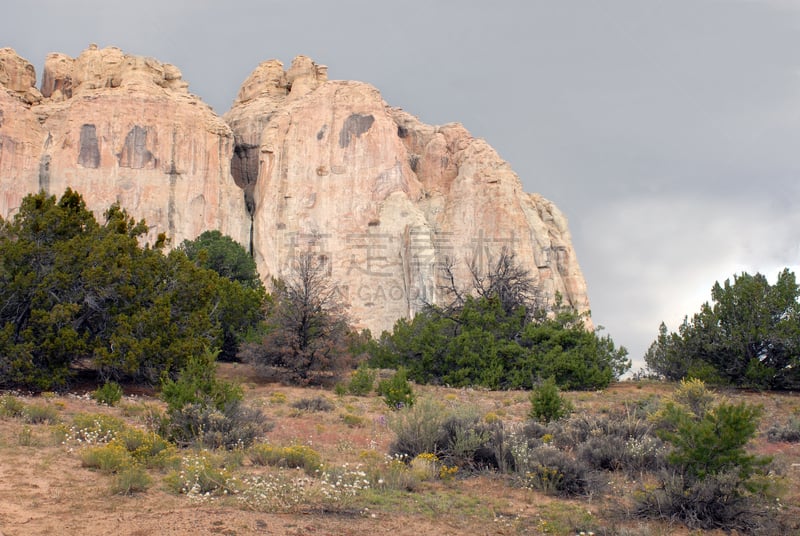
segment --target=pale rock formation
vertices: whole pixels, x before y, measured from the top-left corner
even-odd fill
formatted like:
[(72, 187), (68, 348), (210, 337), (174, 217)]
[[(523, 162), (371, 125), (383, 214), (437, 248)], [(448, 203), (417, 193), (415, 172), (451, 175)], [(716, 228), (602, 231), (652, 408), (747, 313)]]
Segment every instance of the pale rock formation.
[(11, 49), (0, 49), (0, 216), (7, 218), (15, 213), (23, 196), (41, 189), (58, 196), (69, 186), (79, 191), (99, 217), (112, 202), (120, 202), (136, 219), (144, 218), (152, 228), (151, 242), (160, 231), (167, 234), (175, 245), (208, 229), (218, 229), (251, 249), (264, 279), (290, 275), (294, 257), (310, 252), (323, 259), (332, 281), (348, 304), (352, 322), (378, 333), (419, 310), (425, 303), (442, 303), (443, 267), (451, 265), (460, 286), (468, 287), (470, 261), (484, 269), (506, 248), (535, 278), (541, 305), (552, 305), (558, 292), (567, 304), (588, 312), (587, 290), (572, 247), (566, 220), (555, 206), (538, 195), (525, 193), (517, 176), (486, 142), (472, 137), (462, 125), (428, 126), (402, 110), (388, 107), (375, 87), (360, 82), (328, 81), (326, 68), (301, 55), (287, 69), (277, 60), (262, 62), (243, 83), (231, 110), (222, 119), (193, 94), (175, 66), (93, 45), (76, 58), (54, 53), (47, 57), (39, 94), (34, 68)]
[(506, 247), (535, 277), (542, 304), (553, 305), (557, 293), (580, 311), (588, 311), (586, 288), (571, 243), (566, 221), (552, 203), (524, 192), (517, 176), (485, 141), (473, 138), (461, 125), (427, 126), (403, 111), (387, 107), (376, 88), (357, 82), (327, 81), (327, 71), (301, 56), (285, 74), (279, 61), (263, 62), (246, 80), (232, 109), (225, 116), (236, 138), (232, 168), (235, 181), (246, 190), (248, 209), (253, 218), (253, 250), (263, 277), (290, 275), (293, 257), (310, 251), (326, 260), (330, 276), (348, 303), (352, 321), (375, 332), (390, 328), (397, 318), (411, 316), (426, 303), (438, 303), (443, 266), (452, 261), (460, 284), (467, 286), (469, 279), (468, 264), (473, 261), (484, 269)]
[(0, 51), (0, 86), (4, 87), (26, 103), (30, 104), (38, 102), (42, 99), (42, 94), (35, 88), (36, 80), (35, 69), (31, 63), (17, 55), (15, 51), (11, 48), (2, 48)]
[(43, 164), (41, 157), (42, 145), (46, 135), (35, 115), (17, 93), (0, 86), (0, 216), (7, 218), (18, 210), (22, 199), (29, 193), (37, 191), (40, 187), (39, 178), (40, 168)]
[[(23, 170), (23, 181), (13, 179), (0, 162), (0, 180), (10, 185), (3, 190), (7, 199), (0, 215), (7, 217), (21, 197), (40, 188), (58, 196), (69, 186), (83, 194), (89, 208), (99, 216), (111, 203), (118, 202), (138, 219), (143, 218), (151, 228), (150, 241), (159, 233), (166, 233), (174, 245), (195, 237), (205, 230), (218, 229), (243, 243), (248, 241), (249, 225), (242, 193), (232, 180), (230, 170), (233, 137), (229, 127), (198, 98), (190, 94), (177, 68), (154, 59), (128, 55), (116, 48), (99, 49), (93, 45), (74, 59), (59, 53), (48, 56), (43, 77), (44, 100), (28, 109), (4, 102), (0, 110), (4, 117), (13, 117), (14, 131), (23, 130), (19, 121), (36, 117), (36, 128), (30, 128), (30, 151), (21, 154), (17, 149), (2, 157), (26, 161), (28, 165), (10, 164), (8, 169)], [(35, 183), (30, 177), (32, 168), (37, 170)]]
[(42, 95), (54, 102), (59, 102), (72, 97), (72, 79), (74, 68), (75, 60), (66, 54), (58, 53), (52, 53), (47, 56), (45, 62), (41, 90)]

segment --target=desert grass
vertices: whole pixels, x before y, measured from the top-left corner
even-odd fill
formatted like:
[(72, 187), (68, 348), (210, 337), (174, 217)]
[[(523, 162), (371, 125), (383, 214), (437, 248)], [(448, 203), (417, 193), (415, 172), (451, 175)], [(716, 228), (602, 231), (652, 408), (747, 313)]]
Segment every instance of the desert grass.
[[(248, 379), (246, 367), (224, 364), (221, 373), (244, 378), (246, 402), (260, 408), (276, 423), (261, 446), (267, 450), (263, 460), (253, 459), (253, 450), (178, 449), (157, 438), (146, 423), (164, 407), (153, 398), (123, 399), (117, 407), (100, 406), (84, 395), (54, 395), (46, 398), (7, 394), (0, 397), (0, 456), (4, 460), (36, 459), (43, 475), (58, 467), (70, 467), (50, 494), (58, 497), (61, 507), (80, 512), (86, 496), (97, 497), (94, 508), (102, 508), (101, 498), (115, 497), (115, 509), (130, 500), (145, 501), (156, 512), (165, 505), (200, 504), (213, 510), (304, 516), (320, 520), (333, 515), (353, 516), (357, 519), (404, 520), (395, 526), (427, 526), (451, 533), (548, 534), (571, 536), (584, 533), (644, 536), (668, 534), (689, 535), (689, 531), (664, 521), (634, 519), (626, 515), (637, 486), (647, 484), (646, 473), (603, 472), (607, 479), (601, 492), (575, 497), (560, 497), (545, 485), (487, 470), (471, 471), (459, 469), (433, 452), (406, 459), (389, 455), (397, 436), (391, 425), (398, 416), (376, 395), (359, 396), (285, 386)], [(798, 415), (800, 396), (790, 393), (724, 392), (725, 396), (763, 405), (765, 413), (754, 449), (772, 455), (780, 465), (784, 492), (779, 513), (789, 516), (800, 511), (800, 452), (797, 443), (768, 437), (768, 430), (777, 423), (791, 423)], [(433, 399), (441, 410), (467, 412), (480, 423), (522, 426), (530, 409), (528, 393), (413, 386), (420, 400)], [(600, 419), (634, 408), (651, 409), (674, 391), (675, 385), (652, 382), (621, 382), (601, 392), (566, 392), (577, 413)], [(56, 421), (25, 422), (23, 409), (32, 406), (53, 408)], [(323, 397), (334, 407), (331, 411), (296, 411), (292, 404)], [(29, 475), (0, 462), (5, 480), (19, 487)], [(81, 482), (81, 495), (70, 491), (67, 478)], [(96, 471), (97, 480), (80, 477), (81, 472)]]

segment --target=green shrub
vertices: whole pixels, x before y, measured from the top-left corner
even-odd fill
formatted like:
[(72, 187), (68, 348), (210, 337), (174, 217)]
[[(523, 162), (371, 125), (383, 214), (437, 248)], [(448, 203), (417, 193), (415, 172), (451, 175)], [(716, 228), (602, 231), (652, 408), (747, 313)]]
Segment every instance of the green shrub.
[(351, 394), (357, 396), (366, 396), (372, 392), (376, 377), (376, 371), (368, 367), (366, 363), (362, 363), (353, 374), (347, 386), (347, 391)]
[(177, 381), (167, 377), (162, 378), (162, 397), (168, 404), (167, 415), (158, 423), (161, 434), (183, 447), (192, 445), (209, 448), (238, 448), (248, 446), (267, 429), (261, 410), (248, 408), (242, 405), (243, 392), (241, 387), (216, 378), (216, 353), (206, 349), (203, 353), (189, 358), (185, 367), (180, 371)]
[(233, 403), (240, 402), (244, 396), (241, 387), (228, 382), (217, 380), (216, 375), (216, 357), (218, 353), (207, 349), (202, 354), (190, 357), (179, 373), (177, 381), (167, 377), (162, 378), (161, 398), (167, 403), (169, 411), (178, 410), (188, 405), (198, 405), (212, 406), (218, 410), (222, 410)]
[(249, 446), (269, 428), (260, 410), (246, 407), (237, 402), (232, 402), (222, 410), (202, 404), (190, 404), (179, 409), (168, 410), (167, 418), (162, 422), (160, 433), (181, 447), (194, 446), (208, 448), (241, 448)]
[(310, 447), (302, 445), (295, 445), (287, 447), (283, 447), (266, 444), (259, 444), (251, 447), (248, 452), (249, 458), (254, 465), (267, 465), (303, 469), (307, 474), (312, 475), (321, 469), (322, 466), (320, 454)]
[(133, 464), (134, 461), (129, 451), (119, 442), (113, 441), (107, 444), (92, 447), (88, 447), (80, 451), (80, 455), (82, 466), (88, 468), (97, 469), (104, 473), (115, 473)]
[(425, 307), (411, 319), (401, 319), (394, 326), (391, 333), (386, 332), (369, 349), (371, 365), (383, 368), (407, 367), (410, 378), (419, 383), (443, 384), (457, 387), (480, 386), (492, 389), (531, 389), (533, 378), (555, 376), (559, 384), (571, 389), (592, 389), (603, 388), (630, 368), (626, 348), (617, 348), (611, 338), (585, 328), (583, 315), (565, 306), (559, 296), (553, 306), (553, 315), (543, 315), (534, 304), (528, 302), (534, 291), (533, 281), (509, 252), (502, 252), (488, 273), (475, 273), (476, 295), (470, 296), (461, 289), (448, 288), (454, 301), (445, 308), (435, 306)]
[(402, 408), (389, 417), (388, 426), (396, 434), (396, 439), (390, 446), (390, 455), (403, 457), (409, 460), (422, 453), (435, 453), (437, 444), (440, 438), (442, 426), (448, 417), (447, 409), (431, 397), (426, 396), (419, 399), (417, 403), (412, 406)]
[(311, 398), (304, 398), (294, 402), (290, 405), (294, 408), (302, 411), (313, 412), (328, 412), (334, 410), (334, 405), (327, 399), (324, 397), (319, 396)]
[(48, 404), (41, 405), (39, 404), (31, 404), (26, 406), (23, 412), (22, 417), (24, 421), (30, 424), (39, 424), (43, 423), (52, 424), (57, 424), (60, 420), (58, 411), (55, 407)]
[(3, 395), (0, 399), (0, 416), (15, 418), (19, 418), (23, 416), (26, 405), (17, 398), (11, 395)]
[(530, 417), (537, 420), (547, 423), (560, 419), (569, 415), (573, 410), (572, 403), (561, 395), (554, 377), (550, 377), (532, 391), (530, 396), (531, 406)]
[(108, 381), (92, 393), (92, 398), (99, 404), (104, 404), (110, 406), (114, 406), (122, 399), (123, 393), (122, 387), (117, 383), (112, 381)]
[(791, 442), (793, 443), (800, 442), (800, 419), (793, 418), (782, 424), (773, 424), (767, 431), (767, 437), (770, 442)]
[(341, 419), (344, 424), (351, 428), (361, 428), (365, 426), (365, 420), (363, 417), (349, 413), (345, 413), (340, 416)]
[(113, 494), (130, 495), (141, 492), (147, 491), (152, 482), (152, 480), (143, 467), (137, 464), (122, 468), (115, 476), (111, 490)]
[(378, 394), (382, 396), (386, 404), (393, 409), (399, 409), (414, 405), (415, 397), (412, 387), (408, 381), (405, 367), (400, 367), (390, 379), (383, 380), (379, 382), (377, 389)]
[(745, 446), (755, 436), (758, 420), (762, 412), (760, 408), (742, 403), (736, 404), (721, 403), (698, 418), (684, 409), (670, 403), (665, 407), (665, 420), (672, 425), (670, 429), (661, 432), (662, 437), (672, 444), (673, 448), (668, 457), (669, 463), (679, 468), (683, 474), (695, 479), (702, 479), (709, 475), (736, 468), (745, 483), (760, 468), (769, 463), (767, 459), (746, 453)]
[(641, 516), (664, 517), (680, 520), (689, 527), (712, 528), (750, 532), (761, 529), (766, 521), (764, 514), (771, 502), (770, 482), (766, 477), (766, 469), (769, 459), (748, 453), (745, 446), (755, 435), (762, 409), (742, 402), (738, 404), (717, 401), (706, 393), (702, 382), (682, 382), (681, 387), (672, 398), (666, 401), (656, 416), (659, 426), (659, 435), (671, 445), (667, 470), (660, 474), (657, 487), (644, 493), (639, 500), (637, 511)]
[(533, 489), (546, 493), (564, 496), (575, 496), (588, 495), (599, 489), (600, 479), (591, 473), (590, 469), (578, 460), (574, 459), (564, 452), (551, 446), (543, 446), (531, 449), (524, 453), (517, 452), (515, 458), (517, 465), (517, 471), (520, 475), (524, 486)]

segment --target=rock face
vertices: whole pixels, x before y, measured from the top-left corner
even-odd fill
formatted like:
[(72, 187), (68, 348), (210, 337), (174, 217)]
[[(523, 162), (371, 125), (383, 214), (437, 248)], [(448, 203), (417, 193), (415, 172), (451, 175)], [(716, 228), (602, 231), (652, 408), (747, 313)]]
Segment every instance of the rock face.
[(469, 280), (468, 266), (472, 262), (485, 269), (506, 247), (533, 275), (543, 303), (552, 304), (559, 292), (566, 303), (586, 312), (589, 306), (585, 283), (575, 256), (565, 218), (554, 205), (536, 194), (524, 194), (518, 177), (485, 141), (473, 138), (460, 124), (431, 127), (402, 111), (388, 107), (375, 88), (359, 82), (327, 81), (327, 69), (299, 56), (287, 71), (275, 60), (262, 63), (243, 84), (233, 108), (224, 116), (236, 139), (232, 169), (236, 183), (245, 188), (248, 209), (253, 219), (253, 250), (263, 276), (287, 276), (295, 256), (310, 251), (326, 260), (329, 274), (348, 303), (353, 321), (376, 332), (389, 328), (397, 318), (410, 316), (425, 303), (438, 303), (444, 267), (454, 262), (453, 271), (464, 286)]
[(91, 47), (76, 58), (54, 53), (47, 57), (39, 92), (33, 67), (10, 49), (0, 49), (0, 217), (12, 216), (24, 195), (42, 189), (59, 196), (68, 185), (82, 193), (96, 214), (118, 200), (135, 218), (144, 218), (155, 233), (166, 232), (175, 245), (208, 229), (218, 229), (251, 249), (264, 279), (289, 275), (295, 256), (311, 252), (324, 261), (329, 275), (348, 305), (352, 322), (377, 333), (420, 309), (424, 303), (441, 303), (440, 287), (446, 266), (451, 266), (459, 285), (468, 286), (470, 261), (483, 269), (506, 248), (533, 275), (543, 304), (554, 304), (556, 293), (580, 311), (588, 311), (586, 287), (572, 247), (566, 221), (555, 206), (538, 195), (523, 192), (519, 178), (485, 141), (473, 138), (461, 125), (427, 126), (404, 111), (389, 107), (375, 88), (364, 83), (327, 80), (327, 69), (300, 55), (287, 70), (276, 59), (260, 64), (242, 85), (234, 105), (222, 119), (189, 92), (178, 68), (152, 59), (128, 55), (116, 48)]
[(208, 229), (217, 229), (245, 243), (249, 226), (241, 190), (234, 184), (229, 169), (234, 137), (226, 124), (197, 97), (190, 95), (178, 69), (153, 59), (128, 55), (116, 48), (99, 49), (93, 45), (74, 59), (62, 54), (51, 54), (46, 61), (39, 101), (31, 103), (24, 86), (35, 79), (13, 54), (4, 48), (6, 72), (23, 73), (4, 77), (13, 84), (0, 91), (0, 114), (5, 118), (0, 125), (0, 183), (4, 195), (0, 200), (0, 215), (8, 217), (26, 194), (41, 189), (58, 196), (69, 186), (82, 193), (89, 207), (100, 216), (109, 205), (117, 201), (135, 217), (145, 219), (151, 229), (151, 238), (164, 231), (175, 245)]

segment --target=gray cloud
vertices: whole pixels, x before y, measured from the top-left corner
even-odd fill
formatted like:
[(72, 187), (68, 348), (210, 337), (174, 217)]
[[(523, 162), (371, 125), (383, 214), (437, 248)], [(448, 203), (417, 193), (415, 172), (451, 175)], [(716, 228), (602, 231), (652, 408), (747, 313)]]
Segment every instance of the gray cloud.
[(111, 1), (6, 0), (0, 24), (1, 46), (12, 46), (40, 68), (48, 51), (76, 55), (91, 42), (122, 47), (127, 52), (155, 57), (180, 67), (191, 88), (221, 113), (228, 109), (242, 81), (263, 59), (278, 58), (287, 63), (299, 53), (328, 65), (330, 78), (363, 80), (380, 88), (387, 103), (404, 108), (430, 124), (460, 121), (475, 135), (487, 139), (519, 174), (526, 188), (554, 200), (570, 219), (573, 239), (588, 282), (595, 320), (639, 359), (663, 319), (672, 325), (698, 309), (713, 283), (741, 270), (773, 272), (786, 265), (796, 270), (800, 259), (797, 208), (800, 202), (800, 11), (793, 0), (640, 0), (578, 1), (521, 0), (496, 2), (406, 0), (402, 5), (363, 0), (240, 1), (233, 4), (206, 0), (117, 2)]

